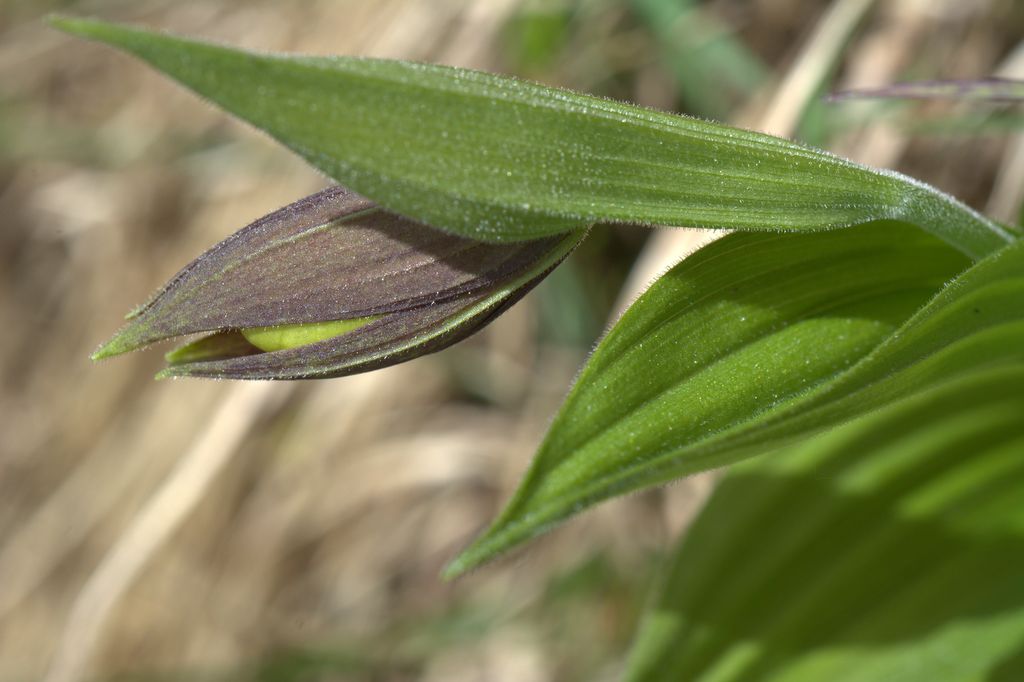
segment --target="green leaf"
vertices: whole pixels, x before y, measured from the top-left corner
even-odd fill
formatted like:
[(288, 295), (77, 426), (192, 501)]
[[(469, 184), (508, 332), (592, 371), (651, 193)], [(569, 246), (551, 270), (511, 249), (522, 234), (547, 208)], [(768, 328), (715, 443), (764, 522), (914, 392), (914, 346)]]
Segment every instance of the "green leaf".
[(935, 189), (895, 173), (874, 170), (786, 140), (490, 74), (441, 66), (348, 57), (299, 57), (255, 53), (94, 21), (57, 17), (52, 24), (68, 32), (99, 40), (134, 54), (225, 109), (259, 127), (341, 183), (396, 212), (446, 230), (487, 240), (520, 240), (569, 231), (597, 221), (627, 222), (759, 230), (822, 230), (884, 218), (902, 219), (934, 232), (969, 255), (981, 257), (1012, 239), (1003, 228)]
[(596, 349), (555, 420), (517, 494), (493, 526), (449, 567), (448, 575), (460, 573), (533, 536), (598, 501), (704, 470), (729, 464), (836, 425), (979, 366), (1024, 359), (1024, 242), (1017, 242), (969, 269), (906, 322), (907, 318), (965, 264), (954, 251), (935, 240), (892, 222), (829, 234), (796, 236), (732, 235), (709, 246), (672, 269), (639, 298)]
[(627, 678), (633, 682), (662, 680), (791, 682), (964, 681), (1008, 682), (1024, 679), (1024, 504), (1024, 363), (971, 373), (898, 402), (798, 447), (738, 464), (722, 482), (674, 554), (664, 584), (638, 635)]

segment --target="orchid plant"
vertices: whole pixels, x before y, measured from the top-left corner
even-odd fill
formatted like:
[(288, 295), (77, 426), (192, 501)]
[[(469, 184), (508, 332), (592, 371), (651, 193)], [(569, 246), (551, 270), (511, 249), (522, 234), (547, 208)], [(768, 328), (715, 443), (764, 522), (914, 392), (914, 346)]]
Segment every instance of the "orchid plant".
[(983, 216), (947, 194), (907, 176), (860, 165), (784, 139), (485, 73), (399, 61), (258, 54), (175, 36), (89, 20), (55, 18), (55, 27), (125, 50), (276, 139), (340, 184), (276, 211), (214, 247), (176, 275), (95, 356), (108, 357), (172, 337), (203, 334), (168, 355), (167, 375), (255, 379), (321, 378), (370, 370), (440, 349), (473, 333), (525, 294), (593, 230), (623, 223), (735, 230), (664, 272), (605, 334), (576, 380), (514, 497), (490, 527), (447, 567), (448, 578), (475, 568), (602, 501), (719, 466), (731, 469), (675, 550), (626, 667), (628, 680), (928, 681), (1024, 679), (1024, 247), (1021, 229)]

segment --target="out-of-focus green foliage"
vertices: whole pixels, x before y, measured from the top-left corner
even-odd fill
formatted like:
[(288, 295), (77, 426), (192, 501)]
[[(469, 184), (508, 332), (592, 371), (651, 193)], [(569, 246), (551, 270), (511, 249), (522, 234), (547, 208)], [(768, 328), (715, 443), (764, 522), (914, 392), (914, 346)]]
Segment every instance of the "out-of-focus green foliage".
[(632, 0), (630, 6), (655, 37), (664, 62), (671, 70), (687, 109), (693, 113), (721, 120), (726, 118), (755, 92), (766, 78), (766, 69), (757, 56), (752, 53), (703, 7), (693, 0)]
[(1024, 582), (1021, 578), (1024, 555), (1024, 366), (1020, 363), (983, 369), (927, 390), (788, 451), (773, 453), (736, 466), (721, 484), (672, 559), (662, 590), (639, 634), (627, 679), (637, 682), (672, 679), (700, 681), (834, 682), (925, 682), (1010, 681), (1024, 678)]

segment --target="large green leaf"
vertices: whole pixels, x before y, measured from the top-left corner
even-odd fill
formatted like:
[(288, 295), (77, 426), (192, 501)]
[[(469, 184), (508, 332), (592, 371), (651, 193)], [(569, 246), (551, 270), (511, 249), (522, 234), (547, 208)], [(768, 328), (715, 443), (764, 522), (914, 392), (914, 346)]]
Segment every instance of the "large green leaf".
[(885, 218), (902, 219), (932, 231), (972, 256), (981, 257), (1012, 239), (1004, 229), (935, 189), (898, 174), (874, 170), (786, 140), (485, 73), (440, 66), (347, 57), (297, 57), (255, 53), (94, 21), (63, 18), (52, 21), (65, 31), (102, 41), (138, 56), (220, 106), (264, 130), (340, 182), (389, 209), (444, 229), (483, 239), (518, 240), (567, 231), (598, 220), (761, 230), (820, 230)]
[(675, 680), (730, 682), (875, 682), (882, 679), (909, 682), (1009, 682), (1024, 679), (1024, 393), (1024, 363), (974, 372), (896, 403), (798, 447), (737, 464), (716, 491), (674, 555), (661, 592), (642, 627), (632, 657), (628, 679), (637, 682)]
[(897, 331), (897, 327), (964, 264), (947, 246), (890, 222), (819, 236), (732, 235), (702, 250), (667, 273), (633, 305), (599, 345), (556, 418), (516, 496), (491, 528), (452, 564), (448, 572), (457, 574), (535, 535), (595, 502), (702, 470), (729, 464), (838, 424), (977, 367), (1024, 358), (1024, 242), (1018, 242), (979, 263), (946, 287)]

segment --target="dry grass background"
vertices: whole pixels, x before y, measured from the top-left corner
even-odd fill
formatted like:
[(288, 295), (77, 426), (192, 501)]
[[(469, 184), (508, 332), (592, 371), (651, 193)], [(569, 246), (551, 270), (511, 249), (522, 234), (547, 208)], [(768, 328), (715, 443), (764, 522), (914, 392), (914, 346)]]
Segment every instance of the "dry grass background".
[[(160, 353), (140, 353), (95, 366), (87, 358), (130, 308), (203, 249), (256, 217), (325, 185), (322, 178), (270, 142), (125, 57), (46, 29), (39, 17), (54, 9), (146, 24), (262, 49), (400, 57), (512, 72), (668, 108), (676, 104), (679, 83), (624, 1), (542, 3), (525, 0), (343, 0), (194, 2), (106, 0), (59, 2), (7, 0), (0, 6), (0, 372), (0, 681), (105, 679), (130, 673), (140, 679), (387, 680), (614, 680), (657, 555), (691, 515), (711, 484), (706, 477), (602, 506), (512, 558), (448, 585), (436, 578), (442, 564), (488, 521), (510, 494), (587, 350), (585, 343), (558, 343), (543, 331), (541, 294), (529, 298), (461, 348), (386, 370), (341, 380), (288, 384), (152, 381)], [(1016, 44), (1024, 27), (1022, 12), (1013, 1), (722, 1), (704, 7), (771, 67), (769, 82), (735, 110), (734, 122), (793, 135), (803, 103), (816, 95), (814, 71), (840, 53), (842, 35), (854, 35), (839, 69), (843, 85), (878, 85), (905, 75), (967, 77), (995, 72), (1024, 74)], [(1012, 219), (1024, 188), (1024, 144), (1005, 135), (912, 139), (892, 124), (874, 122), (831, 137), (834, 149), (870, 163), (903, 168)], [(568, 17), (557, 55), (540, 67), (518, 58), (508, 27), (526, 15), (548, 12)], [(692, 234), (665, 231), (651, 241), (631, 281), (642, 282), (693, 246)], [(635, 230), (580, 262), (600, 278), (602, 261), (638, 244)]]

